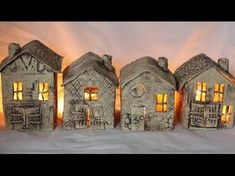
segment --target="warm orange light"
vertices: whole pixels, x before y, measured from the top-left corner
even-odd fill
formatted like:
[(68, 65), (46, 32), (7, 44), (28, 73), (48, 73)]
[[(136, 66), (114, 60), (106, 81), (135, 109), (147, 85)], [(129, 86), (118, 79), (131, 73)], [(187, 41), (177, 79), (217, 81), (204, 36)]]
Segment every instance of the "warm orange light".
[(90, 100), (90, 94), (86, 92), (84, 92), (84, 96), (85, 100)]
[(196, 101), (205, 102), (206, 101), (206, 97), (207, 85), (205, 82), (197, 82), (196, 89), (196, 99), (195, 97)]
[(231, 119), (230, 118), (232, 114), (232, 110), (234, 108), (232, 106), (228, 106), (224, 105), (222, 109), (221, 123), (229, 123)]
[(22, 92), (23, 88), (23, 86), (22, 82), (14, 82), (13, 85), (13, 100), (22, 100), (23, 98)]
[(1, 74), (0, 77), (0, 128), (3, 128), (5, 125), (5, 121), (3, 113), (2, 98), (2, 85)]
[(166, 112), (167, 110), (167, 94), (157, 94), (156, 97), (156, 104), (155, 111), (158, 112)]
[(86, 122), (88, 129), (91, 125), (91, 113), (89, 107), (87, 110), (87, 117)]
[(164, 96), (162, 94), (158, 94), (157, 97), (157, 103), (159, 103), (159, 104), (163, 102), (162, 100), (164, 99), (162, 97)]
[(224, 84), (220, 84), (216, 83), (214, 87), (214, 93), (213, 102), (218, 103), (222, 103), (223, 102), (224, 92)]
[(158, 112), (162, 112), (163, 110), (162, 104), (161, 106), (160, 104), (156, 106), (156, 111)]
[(62, 121), (63, 116), (64, 104), (64, 89), (62, 85), (62, 74), (58, 74), (57, 79), (57, 87), (58, 97), (57, 108), (57, 112), (58, 120), (61, 121)]
[(202, 84), (203, 85), (203, 89), (201, 90), (206, 91), (207, 89), (207, 85), (204, 81)]
[(89, 101), (92, 100), (94, 101), (98, 99), (98, 88), (96, 87), (85, 87), (84, 90), (84, 96), (85, 100)]
[(39, 85), (39, 100), (48, 100), (49, 98), (49, 84), (46, 82), (40, 82)]
[(197, 90), (196, 91), (196, 101), (200, 101), (201, 99), (201, 91)]
[(219, 84), (216, 83), (214, 89), (214, 91), (219, 91)]

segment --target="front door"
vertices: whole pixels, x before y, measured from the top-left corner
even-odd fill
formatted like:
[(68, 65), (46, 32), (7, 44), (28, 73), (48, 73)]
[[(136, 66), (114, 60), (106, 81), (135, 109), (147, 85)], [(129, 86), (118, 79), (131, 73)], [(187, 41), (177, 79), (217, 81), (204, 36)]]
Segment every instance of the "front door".
[(143, 106), (133, 106), (132, 105), (130, 114), (131, 118), (131, 130), (134, 131), (144, 131), (145, 121), (145, 109), (147, 109)]
[(98, 129), (105, 129), (105, 125), (106, 123), (104, 115), (104, 110), (102, 105), (95, 105), (91, 106), (91, 116), (92, 124), (93, 128)]
[(208, 128), (218, 128), (218, 124), (220, 113), (220, 105), (214, 104), (202, 104), (192, 103), (191, 105), (191, 109), (189, 115), (190, 121), (190, 125), (191, 127)]
[(73, 119), (74, 125), (75, 123), (75, 128), (86, 128), (88, 124), (87, 121), (88, 116), (89, 114), (89, 110), (87, 105), (79, 104), (75, 104), (74, 107), (74, 111), (72, 113)]
[(40, 106), (36, 105), (34, 106), (33, 107), (31, 103), (31, 106), (24, 105), (22, 106), (14, 107), (10, 107), (11, 111), (9, 114), (10, 116), (10, 122), (13, 127), (13, 129), (35, 129), (39, 130), (41, 125), (41, 117)]

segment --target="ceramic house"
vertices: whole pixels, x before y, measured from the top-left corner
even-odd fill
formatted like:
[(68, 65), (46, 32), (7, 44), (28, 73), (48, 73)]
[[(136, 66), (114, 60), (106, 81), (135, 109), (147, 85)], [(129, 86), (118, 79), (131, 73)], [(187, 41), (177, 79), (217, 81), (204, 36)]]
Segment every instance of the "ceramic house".
[(114, 67), (112, 65), (112, 57), (107, 55), (101, 57), (92, 52), (88, 52), (75, 61), (66, 68), (63, 73), (64, 96), (64, 100), (63, 127), (67, 129), (92, 128), (97, 129), (114, 128), (114, 123), (115, 103), (116, 89), (119, 84), (115, 71)]
[(3, 109), (5, 118), (6, 126), (8, 129), (25, 130), (38, 130), (42, 129), (47, 130), (52, 130), (55, 124), (57, 100), (57, 73), (61, 71), (62, 58), (39, 41), (34, 40), (25, 45), (21, 48), (19, 44), (13, 43), (9, 44), (8, 51), (8, 56), (0, 63), (0, 70), (2, 78)]
[(234, 122), (235, 88), (235, 79), (229, 72), (229, 60), (225, 58), (218, 59), (218, 64), (210, 58), (204, 54), (200, 54), (193, 57), (189, 60), (180, 66), (175, 72), (175, 76), (178, 83), (178, 87), (182, 103), (180, 109), (181, 107), (181, 113), (182, 121), (185, 127), (191, 129), (205, 129), (203, 130), (226, 128), (232, 128)]
[(120, 80), (121, 92), (121, 121), (122, 129), (134, 131), (155, 130), (173, 129), (174, 114), (175, 102), (175, 97), (176, 83), (175, 78), (171, 72), (168, 68), (168, 62), (167, 58), (162, 57), (158, 58), (158, 61), (151, 57), (143, 57), (125, 66), (121, 70)]

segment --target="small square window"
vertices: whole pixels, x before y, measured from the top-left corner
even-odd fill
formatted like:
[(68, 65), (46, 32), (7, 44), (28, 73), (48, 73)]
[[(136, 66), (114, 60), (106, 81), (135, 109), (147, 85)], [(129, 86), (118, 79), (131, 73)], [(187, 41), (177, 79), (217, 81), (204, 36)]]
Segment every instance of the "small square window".
[(84, 97), (86, 101), (94, 101), (98, 100), (98, 88), (96, 87), (85, 87), (84, 92)]

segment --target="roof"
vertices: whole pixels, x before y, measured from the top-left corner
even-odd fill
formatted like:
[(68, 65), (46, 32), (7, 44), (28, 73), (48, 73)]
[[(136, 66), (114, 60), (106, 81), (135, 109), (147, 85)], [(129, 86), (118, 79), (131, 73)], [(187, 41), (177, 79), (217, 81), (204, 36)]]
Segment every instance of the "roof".
[(226, 78), (234, 84), (235, 84), (235, 78), (228, 72), (224, 70), (213, 60), (203, 53), (202, 53), (193, 57), (184, 63), (178, 68), (176, 70), (174, 74), (178, 83), (178, 89), (181, 89), (185, 84), (186, 83), (191, 80), (197, 76), (210, 68), (214, 68)]
[(146, 72), (149, 72), (158, 78), (165, 81), (167, 83), (173, 88), (176, 89), (176, 81), (174, 76), (170, 70), (169, 69), (166, 71), (158, 65), (158, 61), (151, 57), (147, 56), (140, 58), (123, 67), (121, 70), (120, 76), (121, 84), (121, 88), (122, 88), (129, 82), (135, 78)]
[(103, 63), (103, 61), (101, 57), (96, 54), (92, 52), (88, 52), (80, 57), (80, 58), (76, 60), (67, 67), (63, 72), (63, 85), (66, 85), (80, 75), (89, 70), (94, 70), (100, 74), (107, 78), (116, 86), (120, 85), (119, 84), (118, 79), (116, 75), (114, 67), (111, 68), (113, 68), (112, 71), (107, 68)]
[(8, 65), (18, 58), (18, 56), (22, 55), (23, 54), (28, 54), (32, 55), (35, 59), (51, 68), (54, 72), (61, 72), (62, 62), (63, 57), (59, 55), (37, 40), (33, 40), (25, 45), (20, 49), (20, 52), (11, 57), (7, 57), (1, 62), (0, 67), (0, 72)]

